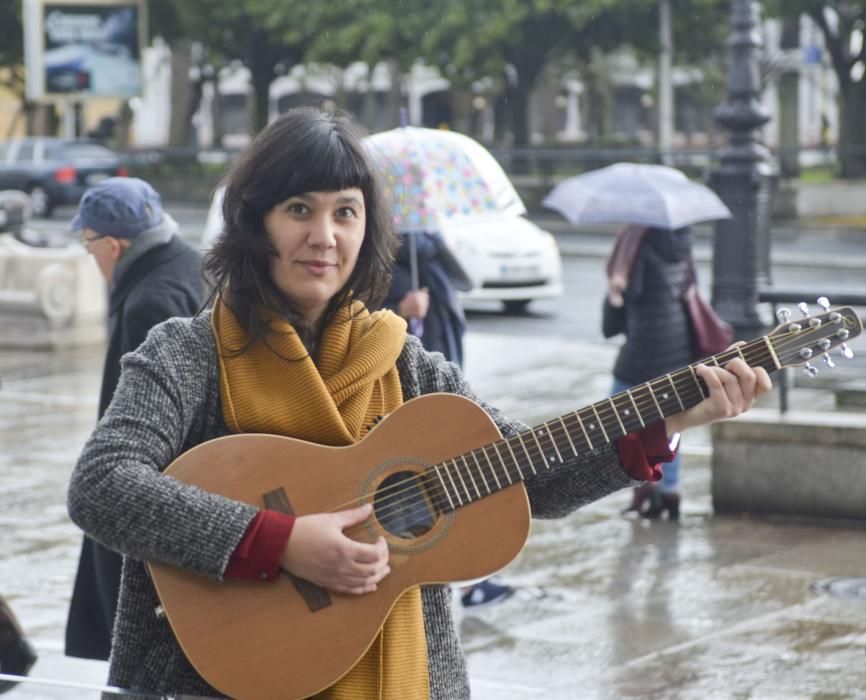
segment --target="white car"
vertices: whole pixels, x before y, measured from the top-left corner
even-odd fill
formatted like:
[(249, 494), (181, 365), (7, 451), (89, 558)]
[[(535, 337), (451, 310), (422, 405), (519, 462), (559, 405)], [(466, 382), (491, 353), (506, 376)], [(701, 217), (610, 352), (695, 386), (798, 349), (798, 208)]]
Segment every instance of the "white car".
[[(553, 236), (522, 216), (502, 215), (450, 223), (443, 227), (442, 237), (472, 282), (473, 289), (459, 294), (464, 302), (483, 301), (501, 301), (508, 313), (524, 312), (531, 300), (558, 297), (563, 293), (561, 257)], [(224, 187), (214, 193), (202, 235), (201, 246), (208, 249), (222, 229), (222, 217), (221, 210)]]
[(470, 291), (460, 293), (463, 302), (482, 301), (502, 301), (508, 313), (523, 312), (532, 300), (557, 297), (563, 294), (561, 257), (554, 236), (522, 216), (504, 215), (463, 222), (454, 222), (443, 226), (442, 236), (472, 281), (474, 286)]

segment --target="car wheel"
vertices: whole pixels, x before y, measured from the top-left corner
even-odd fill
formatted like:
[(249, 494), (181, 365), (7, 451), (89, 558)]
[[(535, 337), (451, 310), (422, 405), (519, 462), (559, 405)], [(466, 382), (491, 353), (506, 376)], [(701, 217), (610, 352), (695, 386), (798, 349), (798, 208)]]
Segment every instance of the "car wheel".
[(517, 300), (503, 300), (505, 313), (514, 315), (525, 314), (527, 311), (528, 306), (531, 300), (529, 299), (519, 299)]
[(31, 209), (34, 216), (47, 218), (50, 217), (54, 206), (48, 193), (41, 185), (34, 185), (29, 188), (28, 192), (31, 200)]

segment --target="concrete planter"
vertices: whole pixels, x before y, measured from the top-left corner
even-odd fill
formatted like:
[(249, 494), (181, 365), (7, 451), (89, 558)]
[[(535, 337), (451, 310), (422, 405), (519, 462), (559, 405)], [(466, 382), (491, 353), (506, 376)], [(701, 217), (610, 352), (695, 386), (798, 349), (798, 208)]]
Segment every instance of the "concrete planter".
[(52, 349), (85, 345), (103, 342), (106, 336), (106, 320), (107, 298), (106, 286), (94, 261), (81, 246), (71, 245), (60, 248), (41, 248), (27, 245), (15, 239), (8, 233), (0, 236), (0, 341), (0, 347), (23, 349)]
[(719, 512), (748, 512), (866, 520), (866, 413), (792, 411), (783, 415), (773, 409), (754, 409), (740, 418), (712, 425), (712, 496), (714, 508)]

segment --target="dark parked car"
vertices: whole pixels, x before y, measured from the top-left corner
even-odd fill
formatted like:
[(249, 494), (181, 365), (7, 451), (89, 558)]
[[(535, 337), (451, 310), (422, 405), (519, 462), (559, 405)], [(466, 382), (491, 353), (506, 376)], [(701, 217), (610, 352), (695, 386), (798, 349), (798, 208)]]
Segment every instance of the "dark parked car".
[(55, 206), (63, 204), (76, 204), (86, 189), (100, 181), (109, 177), (128, 174), (119, 156), (106, 147), (87, 141), (50, 138), (25, 138), (0, 144), (0, 190), (11, 189), (23, 190), (30, 194), (33, 214), (46, 217), (50, 216)]

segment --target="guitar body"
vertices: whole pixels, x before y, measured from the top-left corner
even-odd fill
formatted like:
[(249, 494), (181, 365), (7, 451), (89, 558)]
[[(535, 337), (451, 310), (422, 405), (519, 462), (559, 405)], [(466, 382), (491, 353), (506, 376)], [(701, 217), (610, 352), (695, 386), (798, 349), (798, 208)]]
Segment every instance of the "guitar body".
[[(489, 416), (474, 402), (452, 394), (432, 394), (409, 401), (387, 417), (361, 441), (349, 447), (327, 447), (275, 435), (247, 434), (224, 437), (197, 446), (174, 461), (165, 472), (178, 480), (263, 508), (281, 502), (281, 509), (300, 515), (340, 510), (372, 501), (375, 514), (361, 527), (353, 528), (351, 536), (370, 543), (383, 534), (389, 544), (391, 572), (372, 594), (343, 595), (322, 589), (282, 572), (275, 583), (229, 580), (219, 584), (177, 567), (150, 563), (149, 567), (163, 608), (182, 649), (196, 670), (217, 689), (235, 698), (304, 698), (329, 686), (350, 670), (371, 644), (397, 599), (405, 590), (417, 584), (460, 581), (487, 576), (509, 563), (521, 550), (529, 534), (530, 514), (524, 486), (518, 482), (486, 497), (444, 513), (432, 507), (423, 490), (403, 486), (434, 465), (502, 437)], [(394, 519), (394, 492), (400, 493), (401, 517)]]

